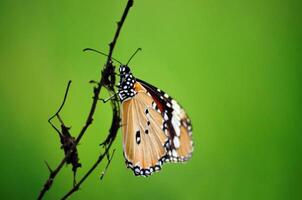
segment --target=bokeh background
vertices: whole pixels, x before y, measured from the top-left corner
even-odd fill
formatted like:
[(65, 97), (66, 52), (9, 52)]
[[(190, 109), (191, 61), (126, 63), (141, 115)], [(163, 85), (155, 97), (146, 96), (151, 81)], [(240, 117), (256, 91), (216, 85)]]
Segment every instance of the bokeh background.
[[(302, 199), (301, 114), (302, 103), (301, 88), (301, 34), (301, 1), (259, 0), (251, 1), (201, 0), (166, 0), (140, 1), (136, 0), (123, 28), (113, 56), (125, 63), (138, 46), (144, 49), (130, 63), (135, 75), (161, 88), (180, 102), (191, 117), (194, 129), (195, 152), (188, 164), (166, 164), (162, 171), (148, 178), (135, 177), (130, 170), (125, 168), (120, 131), (114, 146), (116, 154), (104, 180), (98, 181), (104, 164), (96, 170), (71, 199), (174, 199), (234, 200), (251, 199)], [(0, 42), (1, 48), (0, 111), (1, 130), (0, 199), (35, 199), (48, 175), (44, 160), (48, 161), (51, 166), (56, 166), (63, 156), (56, 133), (46, 121), (60, 105), (68, 79), (73, 81), (70, 94), (62, 115), (67, 124), (72, 126), (71, 133), (77, 135), (87, 116), (92, 99), (92, 85), (87, 81), (98, 78), (106, 58), (100, 55), (80, 51), (86, 47), (92, 47), (107, 52), (117, 24), (127, 0), (100, 0), (74, 1), (68, 0), (40, 1), (36, 0), (20, 1), (1, 0), (0, 5)], [(110, 105), (100, 103), (93, 124), (81, 142), (79, 149), (80, 160), (83, 165), (79, 172), (80, 176), (94, 162), (100, 151), (98, 144), (105, 138), (111, 119)], [(69, 166), (63, 169), (44, 199), (59, 199), (72, 185), (72, 174)], [(107, 93), (103, 91), (102, 96), (107, 97)]]

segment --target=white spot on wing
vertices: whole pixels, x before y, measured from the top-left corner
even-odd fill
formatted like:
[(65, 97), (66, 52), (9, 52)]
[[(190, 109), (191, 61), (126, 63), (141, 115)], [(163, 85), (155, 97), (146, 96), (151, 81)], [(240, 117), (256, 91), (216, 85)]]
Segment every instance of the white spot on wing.
[(174, 137), (173, 141), (175, 148), (179, 148), (180, 146), (180, 142), (178, 137), (176, 137), (178, 136)]
[(173, 127), (177, 136), (180, 136), (180, 122), (177, 118), (175, 114), (172, 116), (172, 121), (171, 119), (172, 125)]
[(178, 155), (175, 149), (172, 150), (172, 155), (173, 157), (177, 157)]
[(155, 109), (156, 109), (156, 103), (154, 102), (152, 102), (152, 108)]
[(181, 109), (177, 102), (174, 100), (170, 101), (172, 102), (172, 108), (176, 111), (180, 113), (180, 109)]
[(164, 120), (167, 121), (168, 120), (168, 116), (166, 112), (164, 114)]
[(179, 138), (180, 134), (180, 130), (179, 126), (175, 127), (176, 126), (173, 126), (176, 134)]

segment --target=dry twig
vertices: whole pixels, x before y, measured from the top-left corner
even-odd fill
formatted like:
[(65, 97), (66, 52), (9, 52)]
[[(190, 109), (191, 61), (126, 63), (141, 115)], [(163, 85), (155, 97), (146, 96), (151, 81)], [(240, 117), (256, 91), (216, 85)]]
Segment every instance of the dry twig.
[[(114, 37), (112, 41), (109, 45), (109, 51), (106, 63), (102, 71), (100, 79), (93, 91), (94, 93), (92, 104), (87, 118), (85, 124), (76, 138), (77, 139), (72, 139), (72, 144), (65, 149), (61, 140), (65, 154), (64, 158), (60, 162), (55, 169), (51, 169), (47, 163), (49, 170), (49, 177), (45, 182), (39, 194), (38, 199), (42, 199), (47, 191), (50, 189), (55, 178), (58, 174), (62, 168), (64, 164), (70, 162), (75, 154), (77, 159), (77, 152), (76, 147), (85, 133), (88, 128), (92, 123), (94, 114), (99, 100), (99, 95), (103, 86), (112, 94), (115, 94), (115, 88), (114, 90), (115, 80), (115, 67), (112, 63), (112, 55), (118, 38), (122, 27), (127, 16), (129, 11), (133, 4), (133, 0), (128, 0), (126, 7), (120, 20), (117, 24), (117, 29), (115, 33)], [(120, 109), (118, 100), (115, 98), (111, 99), (111, 104), (113, 112), (113, 116), (109, 133), (106, 139), (102, 144), (105, 150), (98, 158), (92, 167), (88, 171), (80, 180), (78, 183), (74, 183), (73, 188), (61, 199), (66, 199), (76, 191), (78, 190), (80, 186), (95, 169), (103, 160), (106, 155), (109, 159), (106, 169), (109, 165), (111, 160), (109, 157), (109, 154), (110, 148), (115, 139), (118, 130), (120, 125)], [(58, 111), (51, 119), (56, 116), (59, 120), (62, 128), (62, 132), (60, 131), (50, 122), (51, 124), (62, 137), (63, 133), (63, 130), (70, 135), (69, 139), (72, 138), (68, 130), (60, 116), (59, 113), (63, 107), (66, 99), (70, 83), (69, 83), (67, 88), (63, 102), (61, 106)], [(75, 171), (78, 166), (73, 165), (73, 169), (75, 166)], [(78, 158), (75, 163), (78, 163)]]

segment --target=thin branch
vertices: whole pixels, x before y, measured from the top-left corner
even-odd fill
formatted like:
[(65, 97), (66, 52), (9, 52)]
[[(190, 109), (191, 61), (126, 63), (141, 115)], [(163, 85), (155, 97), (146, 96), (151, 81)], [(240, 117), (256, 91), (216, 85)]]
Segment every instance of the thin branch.
[[(114, 36), (113, 41), (109, 45), (109, 51), (106, 63), (102, 71), (100, 80), (97, 86), (98, 87), (94, 87), (94, 95), (92, 104), (87, 118), (85, 124), (78, 135), (75, 141), (73, 150), (80, 141), (87, 129), (92, 124), (93, 118), (99, 98), (99, 95), (101, 91), (102, 86), (105, 86), (109, 91), (114, 92), (115, 78), (114, 67), (112, 64), (112, 56), (114, 48), (121, 30), (123, 24), (127, 16), (129, 11), (133, 4), (133, 0), (128, 0), (127, 4), (120, 21), (117, 24), (117, 29)], [(118, 130), (120, 121), (119, 106), (118, 102), (115, 100), (111, 100), (113, 107), (113, 119), (109, 134), (105, 142), (108, 145), (104, 153), (100, 155), (97, 161), (81, 180), (75, 185), (76, 191), (79, 187), (103, 159), (106, 154), (108, 153), (111, 146), (114, 141), (116, 135)], [(50, 172), (48, 179), (45, 182), (42, 189), (39, 194), (38, 199), (42, 199), (47, 191), (51, 188), (53, 181), (62, 168), (65, 163), (67, 159), (73, 152), (72, 150), (65, 154), (65, 156), (54, 170)], [(65, 102), (67, 94), (66, 94), (63, 101), (62, 105), (56, 114), (50, 120), (59, 113), (63, 106)], [(67, 194), (66, 198), (71, 195), (74, 191), (69, 194)]]
[(50, 173), (52, 173), (53, 170), (51, 168), (47, 161), (44, 161)]
[(105, 152), (100, 155), (98, 159), (95, 163), (83, 177), (78, 183), (74, 185), (72, 189), (65, 195), (61, 198), (61, 200), (65, 200), (66, 199), (70, 196), (75, 192), (79, 190), (80, 186), (88, 177), (95, 169), (98, 165), (103, 159), (109, 151), (111, 144), (112, 144), (111, 142), (109, 147), (108, 145), (108, 148), (106, 148)]
[(54, 179), (59, 172), (61, 168), (62, 168), (65, 163), (66, 159), (66, 155), (61, 162), (59, 164), (56, 169), (52, 171), (49, 175), (49, 177), (44, 184), (44, 185), (38, 197), (38, 199), (42, 199), (47, 190), (49, 190), (52, 185)]
[[(63, 166), (67, 159), (71, 154), (71, 151), (67, 156), (65, 153), (65, 157), (63, 159), (54, 170), (51, 169), (46, 161), (45, 162), (49, 171), (49, 176), (48, 178), (44, 184), (42, 189), (39, 194), (38, 199), (42, 199), (46, 191), (49, 190), (52, 184), (54, 179)], [(62, 135), (62, 134), (51, 121), (54, 117), (59, 116), (60, 111), (61, 111), (66, 101), (71, 83), (71, 80), (69, 80), (64, 96), (63, 101), (61, 105), (55, 114), (51, 117), (50, 117), (48, 121), (51, 125), (58, 133), (61, 139)], [(59, 119), (64, 126), (62, 119), (59, 117)]]
[(107, 64), (109, 64), (109, 62), (111, 59), (111, 58), (113, 51), (114, 48), (119, 35), (124, 22), (127, 16), (130, 9), (133, 5), (133, 0), (128, 0), (127, 4), (120, 21), (118, 22), (117, 23), (117, 29), (113, 40), (109, 45), (110, 48), (107, 61)]
[(115, 148), (112, 153), (111, 157), (108, 157), (108, 161), (106, 166), (104, 170), (103, 170), (101, 174), (100, 179), (101, 181), (103, 179), (108, 169), (110, 164), (111, 164), (112, 159), (116, 150)]
[(61, 105), (58, 110), (53, 116), (49, 118), (48, 122), (49, 122), (55, 117), (59, 114), (63, 107), (67, 98), (70, 86), (72, 81), (70, 80), (69, 79), (68, 83), (65, 93), (62, 104)]
[(63, 101), (56, 113), (48, 119), (48, 121), (51, 125), (58, 133), (61, 138), (62, 134), (58, 129), (51, 121), (53, 118), (57, 116), (57, 117), (61, 124), (63, 124), (65, 127), (64, 123), (59, 114), (61, 111), (64, 105), (67, 98), (70, 86), (72, 81), (70, 80), (69, 80), (66, 88), (64, 96)]
[[(66, 193), (62, 199), (63, 200), (67, 199), (70, 196), (75, 192), (79, 190), (80, 186), (89, 176), (109, 153), (110, 148), (114, 141), (118, 130), (120, 126), (120, 113), (119, 102), (115, 101), (117, 100), (112, 100), (113, 114), (113, 116), (111, 126), (109, 131), (109, 135), (113, 136), (107, 145), (105, 145), (105, 151), (101, 154), (99, 156), (95, 163), (92, 166), (87, 172), (76, 185), (74, 185), (70, 191), (67, 194)], [(111, 161), (111, 159), (110, 158), (105, 169), (107, 168)]]
[(110, 84), (110, 81), (108, 81), (108, 76), (109, 78), (112, 73), (112, 68), (113, 68), (111, 59), (115, 45), (119, 35), (120, 31), (125, 20), (129, 10), (132, 6), (133, 4), (133, 0), (128, 0), (128, 2), (125, 9), (121, 19), (118, 23), (117, 22), (118, 26), (113, 40), (109, 45), (109, 50), (108, 57), (106, 62), (105, 67), (101, 76), (101, 79), (98, 86), (94, 91), (95, 95), (94, 96), (93, 101), (86, 123), (79, 134), (76, 140), (77, 144), (81, 139), (86, 130), (92, 122), (93, 120), (93, 116), (98, 102), (99, 96), (99, 94), (103, 85), (105, 86)]

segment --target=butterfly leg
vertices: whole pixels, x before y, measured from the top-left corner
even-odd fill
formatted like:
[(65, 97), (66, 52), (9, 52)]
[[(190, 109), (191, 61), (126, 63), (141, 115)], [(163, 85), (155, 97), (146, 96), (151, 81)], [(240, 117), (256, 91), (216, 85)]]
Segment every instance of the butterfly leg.
[(104, 102), (102, 103), (106, 103), (110, 100), (116, 97), (117, 93), (116, 93), (111, 96), (105, 99), (101, 98), (98, 99)]

